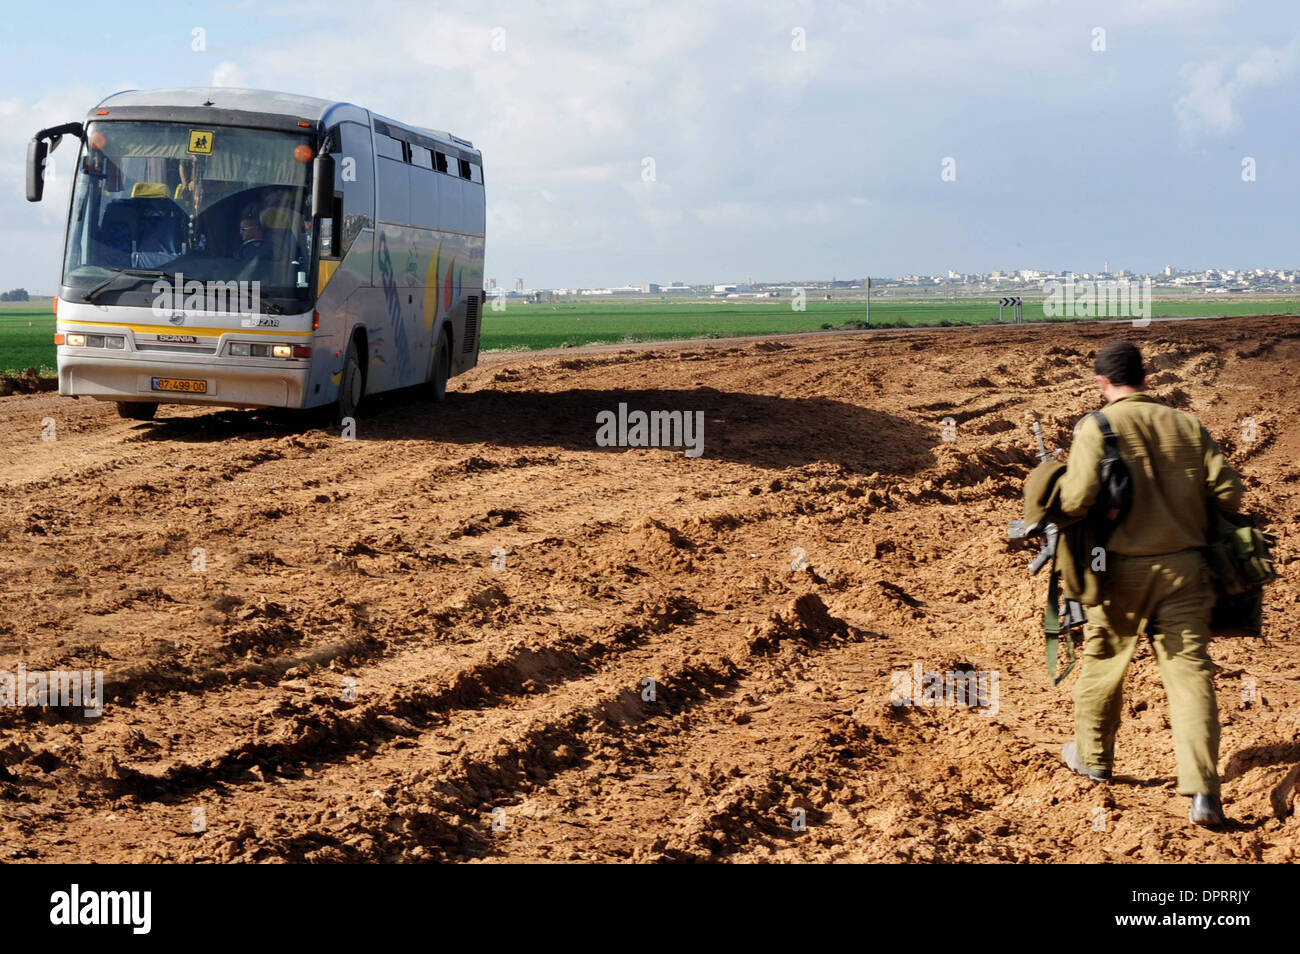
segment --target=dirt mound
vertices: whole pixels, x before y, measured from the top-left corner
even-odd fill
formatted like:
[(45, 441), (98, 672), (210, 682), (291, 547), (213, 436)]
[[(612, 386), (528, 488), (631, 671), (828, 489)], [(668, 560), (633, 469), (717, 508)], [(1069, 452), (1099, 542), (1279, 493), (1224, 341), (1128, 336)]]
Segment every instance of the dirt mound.
[(1012, 443), (1002, 443), (966, 451), (948, 446), (939, 447), (935, 453), (936, 461), (934, 469), (927, 482), (932, 486), (923, 489), (932, 494), (936, 485), (941, 488), (973, 488), (987, 494), (1018, 495), (1026, 468), (1031, 468), (1036, 461), (1030, 448)]
[(625, 546), (628, 556), (632, 561), (653, 569), (676, 571), (689, 570), (692, 564), (691, 554), (695, 547), (694, 543), (679, 531), (651, 517), (645, 517), (632, 526), (626, 536)]
[(58, 378), (53, 376), (47, 377), (41, 376), (35, 367), (29, 367), (21, 374), (16, 376), (0, 375), (0, 396), (57, 391), (59, 386)]
[(774, 612), (763, 624), (751, 628), (746, 637), (746, 648), (749, 653), (762, 654), (776, 652), (783, 644), (791, 641), (813, 646), (834, 638), (847, 639), (856, 634), (847, 623), (831, 614), (819, 595), (807, 592), (793, 600), (784, 612)]

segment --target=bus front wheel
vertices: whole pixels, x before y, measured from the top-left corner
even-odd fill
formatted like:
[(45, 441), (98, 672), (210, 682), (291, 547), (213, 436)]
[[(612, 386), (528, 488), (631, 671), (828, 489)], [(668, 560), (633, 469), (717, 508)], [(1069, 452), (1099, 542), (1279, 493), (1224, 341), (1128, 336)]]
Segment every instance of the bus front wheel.
[(117, 402), (116, 407), (120, 417), (133, 420), (148, 421), (153, 419), (159, 406), (157, 402)]
[(345, 418), (354, 417), (360, 404), (364, 390), (364, 383), (359, 360), (356, 338), (349, 342), (340, 381), (338, 397), (335, 410), (336, 418), (340, 423)]

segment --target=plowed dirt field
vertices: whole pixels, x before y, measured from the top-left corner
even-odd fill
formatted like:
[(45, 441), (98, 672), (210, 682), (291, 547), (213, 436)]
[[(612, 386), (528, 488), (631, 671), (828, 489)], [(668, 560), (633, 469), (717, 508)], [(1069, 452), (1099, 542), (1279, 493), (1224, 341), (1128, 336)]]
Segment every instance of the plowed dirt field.
[[(102, 669), (107, 703), (98, 719), (62, 708), (0, 708), (0, 855), (28, 861), (1293, 861), (1300, 847), (1293, 792), (1300, 769), (1300, 682), (1295, 628), (1300, 609), (1300, 318), (1246, 318), (1116, 327), (1052, 325), (896, 332), (485, 356), (438, 407), (406, 394), (371, 404), (349, 442), (336, 429), (284, 415), (164, 407), (153, 424), (120, 420), (111, 405), (41, 393), (0, 398), (0, 670)], [(1040, 617), (1046, 581), (1025, 571), (1032, 551), (1005, 538), (1034, 458), (1030, 422), (1041, 421), (1050, 447), (1067, 447), (1074, 421), (1098, 404), (1089, 355), (1116, 335), (1144, 346), (1156, 396), (1199, 415), (1247, 480), (1247, 503), (1278, 537), (1280, 580), (1268, 591), (1265, 640), (1216, 640), (1227, 831), (1191, 829), (1177, 792), (1165, 699), (1150, 649), (1142, 646), (1128, 680), (1114, 785), (1097, 788), (1059, 765), (1059, 747), (1072, 731), (1068, 688), (1045, 677)], [(597, 447), (596, 414), (627, 408), (704, 412), (704, 450)], [(987, 706), (891, 704), (901, 680), (930, 672), (974, 672), (993, 689)]]

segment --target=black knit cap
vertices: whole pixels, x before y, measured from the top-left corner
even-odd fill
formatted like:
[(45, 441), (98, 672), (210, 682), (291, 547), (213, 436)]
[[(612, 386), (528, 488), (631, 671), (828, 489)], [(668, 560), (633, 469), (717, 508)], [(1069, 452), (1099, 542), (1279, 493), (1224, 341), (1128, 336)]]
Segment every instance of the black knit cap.
[(1094, 365), (1095, 373), (1107, 377), (1113, 385), (1139, 387), (1144, 383), (1145, 373), (1141, 354), (1137, 346), (1127, 341), (1112, 341), (1097, 351)]

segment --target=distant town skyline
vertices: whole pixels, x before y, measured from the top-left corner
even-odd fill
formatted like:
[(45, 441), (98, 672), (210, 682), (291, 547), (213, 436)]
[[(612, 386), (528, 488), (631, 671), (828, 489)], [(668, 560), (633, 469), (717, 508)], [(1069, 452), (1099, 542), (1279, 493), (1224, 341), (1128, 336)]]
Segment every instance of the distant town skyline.
[[(949, 269), (942, 274), (908, 273), (893, 276), (871, 275), (871, 280), (875, 285), (902, 284), (922, 285), (929, 284), (1018, 283), (1035, 284), (1072, 278), (1079, 280), (1139, 280), (1149, 277), (1154, 284), (1192, 287), (1223, 284), (1225, 279), (1235, 284), (1263, 285), (1300, 284), (1300, 266), (1288, 268), (1264, 267), (1229, 267), (1185, 268), (1167, 265), (1153, 272), (1140, 272), (1122, 267), (1095, 271), (1051, 270), (1038, 268), (996, 269), (986, 272), (959, 272)], [(751, 278), (730, 282), (633, 282), (611, 285), (530, 285), (519, 276), (507, 284), (489, 277), (484, 282), (489, 293), (519, 294), (536, 291), (570, 294), (596, 293), (651, 294), (692, 292), (711, 287), (715, 293), (728, 288), (735, 289), (835, 285), (842, 287), (860, 286), (868, 277), (864, 275), (846, 279), (828, 276), (764, 280)]]
[[(1300, 266), (1285, 268), (1256, 266), (1189, 268), (1168, 265), (1153, 272), (1140, 272), (1123, 267), (1094, 271), (1055, 270), (1038, 268), (997, 269), (986, 272), (958, 272), (949, 268), (942, 274), (911, 272), (895, 275), (871, 275), (873, 284), (882, 288), (891, 285), (1015, 284), (1040, 285), (1046, 281), (1115, 279), (1140, 280), (1149, 276), (1155, 286), (1196, 287), (1224, 285), (1225, 281), (1237, 286), (1300, 285)], [(747, 278), (742, 281), (664, 282), (632, 282), (609, 285), (531, 285), (519, 277), (505, 283), (491, 277), (484, 278), (488, 294), (503, 293), (508, 296), (541, 291), (562, 294), (684, 294), (709, 289), (716, 293), (724, 289), (815, 287), (860, 287), (867, 279), (866, 275), (844, 278), (832, 275), (774, 279)], [(15, 289), (21, 289), (36, 297), (52, 297), (57, 289), (37, 289), (22, 285), (3, 288), (4, 295)]]

